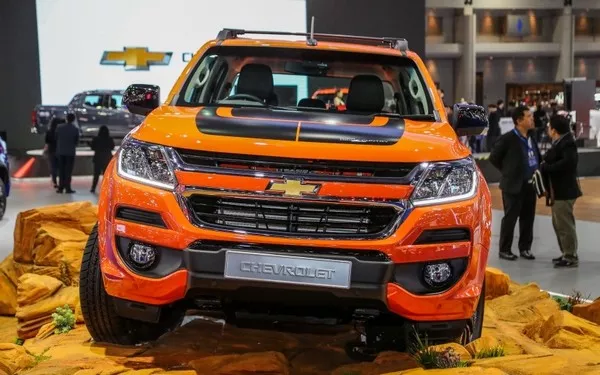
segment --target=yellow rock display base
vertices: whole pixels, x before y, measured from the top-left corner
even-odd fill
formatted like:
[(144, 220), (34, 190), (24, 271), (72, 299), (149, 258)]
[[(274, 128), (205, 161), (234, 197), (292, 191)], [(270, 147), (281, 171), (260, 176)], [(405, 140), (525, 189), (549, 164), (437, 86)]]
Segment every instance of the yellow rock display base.
[[(0, 375), (196, 375), (280, 375), (377, 375), (381, 374), (438, 375), (452, 374), (577, 375), (600, 374), (600, 301), (573, 307), (573, 314), (560, 310), (558, 303), (534, 283), (523, 285), (514, 284), (501, 270), (489, 268), (486, 274), (486, 301), (483, 336), (465, 347), (455, 344), (440, 345), (432, 349), (439, 352), (451, 346), (466, 367), (424, 370), (409, 353), (383, 352), (373, 362), (359, 363), (349, 360), (343, 345), (356, 337), (351, 327), (341, 327), (337, 333), (326, 335), (304, 333), (300, 334), (239, 328), (204, 319), (197, 319), (164, 336), (154, 343), (136, 347), (123, 347), (94, 343), (85, 327), (80, 311), (78, 292), (79, 267), (87, 236), (96, 221), (96, 208), (89, 201), (41, 208), (19, 213), (15, 230), (15, 248), (13, 254), (0, 263), (0, 315)], [(76, 314), (77, 326), (68, 333), (56, 335), (52, 312), (67, 304)], [(495, 358), (480, 358), (481, 353), (501, 346), (505, 355)]]

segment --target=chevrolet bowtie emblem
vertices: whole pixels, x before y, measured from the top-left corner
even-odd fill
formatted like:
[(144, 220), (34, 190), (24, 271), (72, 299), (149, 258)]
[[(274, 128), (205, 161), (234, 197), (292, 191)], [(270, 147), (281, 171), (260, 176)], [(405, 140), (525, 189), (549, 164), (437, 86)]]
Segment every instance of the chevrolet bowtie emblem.
[(277, 182), (271, 181), (265, 190), (269, 193), (282, 194), (288, 196), (294, 196), (296, 197), (308, 194), (315, 194), (320, 190), (320, 185), (312, 184), (305, 184), (301, 181), (297, 180), (286, 180), (283, 182)]
[(168, 65), (172, 56), (172, 52), (149, 52), (148, 48), (136, 47), (124, 47), (123, 51), (105, 51), (100, 62), (101, 65), (117, 65), (124, 66), (125, 70), (149, 70), (150, 66), (155, 65)]

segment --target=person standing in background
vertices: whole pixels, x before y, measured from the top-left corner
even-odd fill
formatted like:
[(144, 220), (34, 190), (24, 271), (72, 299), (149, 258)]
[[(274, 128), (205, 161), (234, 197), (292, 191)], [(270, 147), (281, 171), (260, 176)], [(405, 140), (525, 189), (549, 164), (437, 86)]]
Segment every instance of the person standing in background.
[(50, 127), (45, 135), (45, 140), (44, 151), (48, 159), (49, 167), (51, 175), (51, 179), (54, 189), (58, 188), (57, 177), (58, 179), (58, 170), (56, 152), (56, 130), (60, 120), (53, 118), (50, 123)]
[(57, 127), (56, 132), (56, 154), (58, 162), (59, 181), (59, 185), (57, 189), (57, 193), (76, 193), (71, 187), (71, 180), (76, 154), (76, 148), (79, 141), (79, 128), (74, 124), (75, 116), (73, 113), (68, 113), (66, 119), (66, 123)]
[(94, 152), (93, 160), (94, 168), (92, 185), (90, 192), (94, 194), (100, 175), (103, 175), (106, 168), (112, 157), (112, 151), (115, 146), (113, 139), (110, 136), (109, 129), (104, 125), (99, 128), (98, 135), (94, 137), (91, 143), (91, 148)]
[(571, 131), (569, 118), (560, 115), (556, 115), (551, 118), (548, 129), (548, 134), (552, 141), (552, 146), (546, 153), (540, 166), (540, 170), (550, 185), (546, 189), (550, 196), (549, 202), (552, 212), (552, 222), (562, 256), (553, 259), (554, 267), (559, 268), (574, 267), (578, 266), (576, 221), (573, 212), (574, 205), (577, 199), (583, 195), (577, 179), (578, 151), (574, 138)]
[(486, 149), (488, 152), (492, 150), (494, 144), (497, 139), (501, 134), (501, 132), (499, 124), (499, 120), (500, 116), (496, 105), (492, 104), (488, 104), (488, 121), (489, 125), (486, 137)]
[(512, 117), (515, 124), (514, 129), (498, 138), (491, 151), (489, 160), (501, 173), (500, 186), (504, 209), (504, 216), (501, 223), (499, 254), (500, 258), (510, 260), (516, 260), (517, 256), (511, 251), (515, 226), (518, 218), (519, 224), (519, 249), (521, 257), (530, 260), (536, 259), (531, 253), (531, 248), (533, 241), (533, 230), (537, 199), (536, 192), (534, 188), (532, 178), (540, 163), (541, 157), (537, 144), (533, 138), (532, 131), (534, 127), (533, 116), (529, 108), (525, 106), (520, 106), (514, 109)]
[(507, 115), (505, 107), (505, 104), (503, 100), (499, 99), (496, 104), (496, 108), (498, 117), (504, 117)]
[(535, 105), (535, 110), (533, 116), (534, 116), (535, 132), (535, 137), (537, 142), (540, 143), (542, 139), (543, 134), (547, 124), (548, 120), (546, 111), (545, 111), (541, 102), (537, 102)]

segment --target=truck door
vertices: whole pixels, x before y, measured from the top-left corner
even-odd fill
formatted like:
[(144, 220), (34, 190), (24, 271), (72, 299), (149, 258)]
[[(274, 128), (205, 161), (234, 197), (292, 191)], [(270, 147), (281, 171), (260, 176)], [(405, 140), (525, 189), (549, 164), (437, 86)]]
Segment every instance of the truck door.
[(106, 105), (107, 99), (105, 94), (94, 94), (96, 93), (83, 96), (82, 100), (76, 111), (77, 113), (77, 120), (83, 136), (87, 138), (97, 135), (99, 128), (103, 125), (108, 125), (109, 117), (108, 109)]
[(110, 114), (108, 126), (112, 138), (123, 138), (129, 131), (135, 127), (133, 120), (134, 115), (127, 110), (122, 104), (123, 95), (120, 93), (115, 93), (108, 95), (108, 105)]

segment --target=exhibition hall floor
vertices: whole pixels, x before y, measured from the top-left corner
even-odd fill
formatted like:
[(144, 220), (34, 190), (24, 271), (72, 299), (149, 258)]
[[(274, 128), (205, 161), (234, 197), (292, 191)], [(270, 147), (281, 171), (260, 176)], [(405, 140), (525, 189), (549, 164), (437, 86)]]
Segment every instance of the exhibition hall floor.
[[(580, 264), (578, 269), (554, 269), (551, 260), (559, 254), (556, 238), (553, 231), (548, 208), (543, 206), (543, 201), (539, 200), (538, 212), (535, 223), (534, 244), (532, 251), (537, 258), (534, 262), (522, 259), (512, 262), (499, 259), (497, 255), (498, 237), (502, 215), (500, 195), (496, 186), (491, 186), (494, 202), (492, 250), (488, 262), (490, 266), (502, 269), (515, 281), (521, 283), (536, 281), (543, 289), (562, 294), (570, 294), (574, 289), (594, 298), (598, 297), (597, 287), (600, 283), (600, 252), (597, 247), (600, 236), (600, 178), (581, 179), (581, 184), (585, 195), (576, 205), (577, 229), (579, 238), (579, 252)], [(17, 214), (21, 211), (41, 206), (84, 200), (97, 201), (97, 196), (89, 193), (91, 177), (74, 177), (73, 187), (77, 192), (71, 195), (54, 193), (48, 179), (20, 180), (14, 181), (5, 216), (0, 222), (0, 261), (13, 251), (13, 231)], [(512, 249), (516, 250), (516, 238)], [(518, 228), (514, 233), (518, 235)]]

